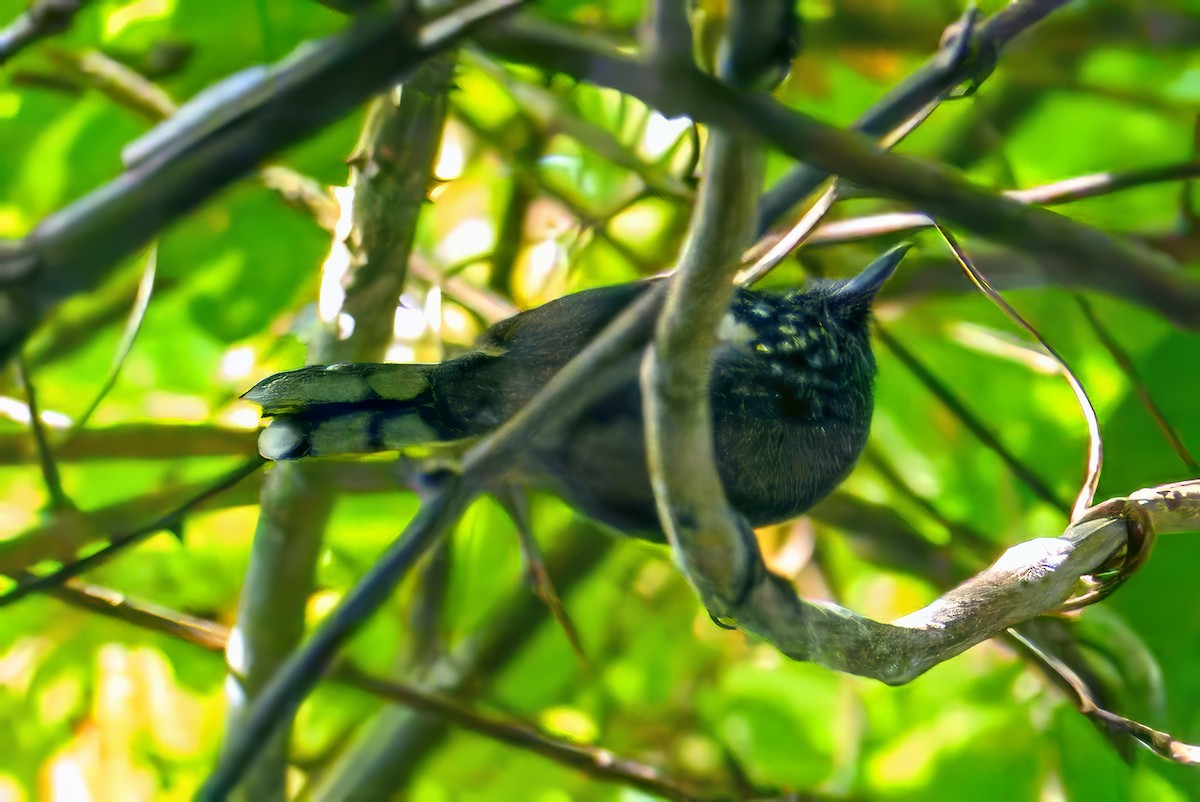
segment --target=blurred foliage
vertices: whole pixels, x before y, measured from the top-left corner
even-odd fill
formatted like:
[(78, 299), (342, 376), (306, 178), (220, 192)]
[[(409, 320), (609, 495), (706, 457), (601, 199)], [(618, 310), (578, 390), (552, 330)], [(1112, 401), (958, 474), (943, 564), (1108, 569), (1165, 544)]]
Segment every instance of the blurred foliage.
[[(583, 666), (547, 615), (496, 671), (475, 676), (476, 704), (719, 788), (733, 784), (869, 799), (1188, 799), (1200, 794), (1197, 775), (1139, 752), (1128, 766), (1055, 690), (1001, 645), (985, 644), (898, 690), (798, 663), (711, 624), (662, 548), (615, 541), (599, 564), (564, 595), (589, 659)], [(696, 145), (688, 128), (613, 94), (464, 53), (433, 192), (419, 227), (413, 260), (431, 269), (410, 276), (389, 358), (434, 361), (467, 345), (487, 321), (475, 302), (482, 291), (523, 308), (580, 288), (634, 279), (669, 266), (686, 226)], [(59, 464), (66, 491), (82, 511), (51, 513), (31, 449), (23, 396), (10, 380), (0, 387), (0, 563), (16, 552), (63, 556), (53, 539), (93, 547), (122, 520), (102, 510), (209, 479), (250, 452), (253, 437), (217, 437), (256, 426), (256, 409), (235, 399), (259, 377), (300, 365), (330, 235), (248, 179), (163, 235), (159, 250), (159, 285), (131, 356), (89, 426), (113, 434)], [(0, 614), (0, 799), (187, 799), (210, 769), (222, 736), (224, 664), (216, 657), (186, 644), (37, 596)], [(1200, 89), (1194, 0), (1152, 3), (1076, 2), (1012, 46), (976, 97), (944, 105), (901, 149), (952, 163), (995, 188), (1025, 187), (1086, 173), (1157, 165), (1192, 155)], [(69, 32), (27, 50), (0, 71), (0, 233), (9, 238), (119, 173), (120, 149), (148, 123), (63, 75), (48, 51), (98, 49), (151, 77), (179, 101), (242, 67), (279, 58), (305, 40), (338, 30), (345, 19), (321, 4), (299, 0), (102, 0), (86, 5)], [(999, 312), (963, 288), (881, 305), (880, 318), (1063, 497), (1072, 496), (1081, 477), (1086, 432), (1062, 380), (983, 350), (962, 329), (1008, 332)], [(947, 518), (983, 533), (995, 546), (1060, 531), (1065, 520), (1026, 489), (882, 349), (874, 447)], [(930, 54), (958, 5), (910, 0), (804, 0), (805, 49), (778, 97), (835, 124), (847, 124)], [(1200, 611), (1194, 592), (1200, 540), (1165, 539), (1150, 563), (1102, 612), (1150, 668), (1123, 708), (1187, 741), (1200, 741)], [(88, 579), (165, 607), (232, 625), (256, 514), (253, 487), (226, 495), (187, 519), (183, 543), (162, 533)], [(1008, 295), (1067, 357), (1093, 395), (1108, 439), (1102, 497), (1188, 476), (1066, 291), (1042, 285)], [(71, 300), (48, 321), (28, 349), (44, 416), (58, 429), (85, 410), (106, 376), (143, 263), (137, 259), (98, 292)], [(470, 733), (455, 730), (413, 772), (403, 799), (635, 800), (647, 797)], [(796, 573), (800, 589), (886, 620), (933, 599), (938, 586), (863, 559), (837, 529), (801, 523), (762, 534), (770, 559)], [(523, 581), (514, 527), (492, 501), (480, 501), (454, 532), (444, 638), (451, 649), (487, 627)], [(1200, 418), (1195, 414), (1200, 340), (1117, 298), (1094, 297), (1093, 304), (1186, 444), (1200, 451)], [(316, 621), (416, 511), (416, 496), (399, 491), (343, 494), (330, 529), (309, 614)], [(1176, 183), (1164, 183), (1071, 204), (1063, 212), (1100, 228), (1152, 242), (1198, 236)], [(295, 737), (295, 787), (321, 772), (382, 703), (365, 694), (330, 685), (303, 707)], [(326, 185), (342, 185), (362, 114), (348, 118), (278, 161)], [(415, 593), (413, 578), (349, 648), (359, 667), (386, 673), (406, 642), (404, 613)], [(644, 9), (642, 1), (544, 0), (539, 13), (630, 37)], [(951, 535), (868, 464), (846, 483), (848, 493), (898, 510), (926, 539), (944, 545)], [(777, 286), (800, 282), (806, 270), (849, 275), (878, 248), (861, 244), (807, 251), (771, 276)], [(561, 538), (595, 538), (554, 498), (536, 500), (536, 529), (550, 549), (572, 547)], [(841, 217), (895, 207), (858, 198), (834, 210)], [(26, 0), (0, 0), (0, 24), (19, 15)], [(432, 286), (435, 275), (456, 275), (466, 292)], [(1165, 686), (1165, 707), (1156, 706), (1155, 659)], [(777, 153), (768, 160), (771, 180), (789, 166)], [(940, 254), (935, 238), (918, 236), (926, 257)], [(197, 431), (219, 444), (194, 454)]]

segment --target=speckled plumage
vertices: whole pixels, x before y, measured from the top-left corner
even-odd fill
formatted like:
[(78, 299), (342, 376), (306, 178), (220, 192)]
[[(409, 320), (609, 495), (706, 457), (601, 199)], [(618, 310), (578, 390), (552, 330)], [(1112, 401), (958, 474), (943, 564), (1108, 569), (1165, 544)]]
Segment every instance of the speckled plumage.
[[(711, 393), (717, 466), (731, 502), (755, 527), (796, 517), (834, 489), (850, 471), (866, 443), (872, 413), (875, 364), (869, 337), (870, 304), (904, 253), (896, 249), (849, 282), (819, 282), (811, 289), (775, 294), (739, 289), (719, 330), (720, 343), (714, 353)], [(439, 365), (356, 364), (306, 368), (267, 378), (245, 395), (275, 419), (259, 441), (264, 457), (280, 459), (389, 450), (434, 441), (478, 437), (493, 430), (515, 412), (652, 282), (642, 282), (575, 293), (498, 323), (486, 332), (474, 350)], [(607, 388), (598, 401), (573, 418), (553, 421), (529, 446), (519, 472), (529, 483), (552, 490), (582, 512), (629, 535), (662, 539), (646, 467), (638, 368), (641, 354), (634, 354), (595, 380)]]

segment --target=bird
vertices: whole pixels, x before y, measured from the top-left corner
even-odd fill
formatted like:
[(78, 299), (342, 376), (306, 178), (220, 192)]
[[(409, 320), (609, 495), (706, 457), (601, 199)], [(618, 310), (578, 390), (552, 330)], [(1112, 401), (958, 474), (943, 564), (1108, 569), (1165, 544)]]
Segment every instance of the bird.
[[(851, 279), (811, 281), (806, 287), (779, 292), (738, 288), (720, 324), (709, 377), (715, 463), (730, 504), (755, 528), (798, 518), (846, 479), (865, 446), (871, 425), (876, 365), (870, 338), (871, 308), (879, 290), (896, 269), (909, 247), (907, 242), (888, 251)], [(365, 454), (479, 439), (511, 418), (556, 372), (598, 336), (608, 323), (665, 277), (576, 292), (515, 315), (486, 329), (472, 349), (445, 362), (428, 364), (348, 363), (306, 367), (269, 376), (243, 395), (272, 420), (259, 436), (259, 452), (268, 460)], [(638, 350), (593, 380), (603, 384), (597, 399), (581, 409), (546, 426), (528, 444), (514, 470), (522, 485), (551, 491), (586, 516), (628, 536), (664, 542), (647, 467)]]

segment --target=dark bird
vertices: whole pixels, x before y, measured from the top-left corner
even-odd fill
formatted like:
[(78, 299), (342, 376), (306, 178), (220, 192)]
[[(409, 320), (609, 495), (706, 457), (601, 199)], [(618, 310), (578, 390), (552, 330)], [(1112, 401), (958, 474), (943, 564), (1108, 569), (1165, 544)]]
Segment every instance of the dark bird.
[[(815, 282), (804, 290), (775, 293), (738, 289), (719, 329), (710, 386), (717, 467), (731, 504), (755, 527), (780, 522), (801, 514), (832, 491), (849, 474), (866, 443), (872, 417), (875, 364), (869, 336), (870, 309), (877, 292), (894, 271), (909, 246), (903, 245), (886, 253), (851, 280)], [(647, 281), (578, 292), (497, 323), (483, 334), (474, 349), (440, 364), (343, 364), (309, 367), (270, 376), (244, 395), (275, 420), (260, 434), (259, 450), (268, 460), (369, 453), (485, 436), (517, 412), (559, 369), (593, 340), (613, 318), (655, 283)], [(546, 427), (530, 444), (517, 469), (522, 482), (551, 490), (580, 511), (627, 534), (657, 540), (663, 539), (647, 471), (638, 351), (595, 380), (603, 383), (603, 394), (580, 412)]]

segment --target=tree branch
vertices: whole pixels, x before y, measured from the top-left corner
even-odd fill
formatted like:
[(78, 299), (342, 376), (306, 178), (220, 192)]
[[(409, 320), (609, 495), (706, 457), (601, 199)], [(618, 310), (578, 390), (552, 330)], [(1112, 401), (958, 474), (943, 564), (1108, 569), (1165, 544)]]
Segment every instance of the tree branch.
[[(509, 721), (471, 709), (445, 690), (434, 691), (411, 684), (380, 678), (342, 662), (331, 670), (329, 680), (404, 706), (406, 715), (416, 711), (436, 721), (439, 729), (451, 724), (577, 770), (598, 781), (619, 783), (672, 799), (729, 799), (729, 793), (721, 790), (707, 790), (668, 776), (658, 768), (616, 755), (606, 749), (569, 743), (549, 736), (523, 722)], [(211, 621), (133, 599), (119, 592), (95, 585), (74, 582), (51, 592), (55, 597), (72, 606), (186, 642), (217, 655), (227, 649), (232, 634), (228, 628)], [(527, 637), (535, 631), (527, 616), (518, 616), (524, 625), (511, 633), (519, 639)], [(317, 794), (316, 799), (374, 799), (378, 796)], [(395, 784), (386, 787), (385, 794), (396, 789)], [(597, 563), (588, 559), (588, 568)], [(431, 734), (426, 727), (425, 738)]]
[(70, 28), (75, 16), (90, 0), (35, 0), (26, 11), (6, 27), (0, 30), (0, 65), (4, 64), (25, 48), (42, 39), (65, 32)]
[[(1163, 182), (1184, 181), (1200, 177), (1200, 161), (1190, 160), (1182, 162), (1123, 172), (1109, 172), (1089, 174), (1024, 189), (1007, 190), (1002, 195), (1026, 204), (1054, 205), (1103, 196), (1125, 190)], [(927, 216), (911, 212), (890, 212), (827, 222), (818, 227), (809, 242), (814, 245), (850, 242), (890, 234), (901, 233), (929, 227), (930, 223)]]
[(1183, 275), (1171, 261), (1138, 244), (1120, 240), (1048, 210), (1027, 207), (1017, 201), (979, 188), (952, 168), (904, 155), (886, 153), (869, 138), (851, 131), (843, 131), (785, 107), (767, 97), (741, 94), (696, 71), (677, 70), (670, 84), (645, 79), (649, 66), (596, 42), (524, 16), (499, 22), (477, 36), (488, 46), (510, 58), (567, 74), (633, 95), (669, 115), (686, 115), (720, 129), (750, 131), (795, 158), (806, 160), (863, 187), (904, 202), (975, 235), (1025, 251), (1036, 258), (1062, 261), (1081, 273), (1103, 270), (1109, 279), (1109, 291), (1124, 297), (1142, 297), (1149, 290), (1164, 301), (1164, 313), (1183, 326), (1200, 327), (1200, 283)]
[(729, 504), (716, 468), (709, 387), (712, 351), (717, 342), (717, 325), (727, 310), (734, 291), (733, 280), (753, 231), (753, 208), (761, 186), (762, 166), (756, 143), (743, 132), (712, 131), (704, 158), (703, 177), (691, 226), (656, 329), (654, 340), (643, 361), (641, 375), (648, 464), (659, 516), (677, 562), (714, 615), (722, 615), (741, 598), (749, 582), (763, 567), (751, 530)]
[[(441, 54), (420, 67), (400, 89), (399, 102), (391, 90), (375, 99), (351, 161), (354, 196), (350, 230), (337, 233), (325, 265), (320, 312), (323, 319), (306, 357), (309, 364), (380, 360), (392, 339), (395, 314), (422, 205), (426, 199), (443, 130), (454, 59)], [(303, 462), (277, 463), (266, 479), (260, 501), (260, 514), (241, 597), (234, 647), (228, 653), (231, 677), (226, 749), (236, 748), (238, 733), (255, 699), (303, 637), (305, 611), (335, 494), (319, 481), (314, 464)], [(285, 797), (288, 729), (278, 730), (238, 787), (238, 796), (252, 802)], [(354, 321), (353, 332), (344, 337), (339, 323), (345, 315)], [(340, 292), (342, 302), (325, 305)]]
[(1130, 524), (1125, 508), (1146, 516), (1152, 529), (1159, 532), (1194, 530), (1200, 520), (1200, 481), (1142, 491), (1092, 508), (1093, 513), (1072, 524), (1060, 537), (1031, 540), (1011, 548), (988, 569), (946, 593), (929, 606), (889, 624), (875, 622), (836, 605), (811, 603), (799, 598), (786, 580), (766, 572), (742, 602), (729, 612), (742, 627), (764, 638), (793, 659), (812, 661), (832, 669), (871, 677), (889, 684), (903, 684), (945, 660), (1024, 621), (1056, 609), (1071, 597), (1078, 581), (1106, 563), (1125, 542)]
[(118, 178), (41, 222), (24, 241), (0, 245), (0, 364), (6, 363), (44, 315), (68, 296), (94, 288), (121, 262), (160, 231), (212, 195), (255, 168), (262, 159), (320, 130), (457, 38), (475, 22), (518, 5), (522, 0), (481, 0), (414, 28), (405, 3), (389, 10), (363, 11), (342, 33), (307, 46), (299, 57), (288, 58), (271, 68), (240, 73), (195, 98), (178, 115), (126, 149), (128, 168)]
[[(346, 799), (376, 799), (393, 795), (419, 773), (422, 760), (436, 749), (450, 733), (448, 719), (416, 713), (406, 706), (388, 706), (360, 728), (347, 748), (309, 786), (308, 794), (314, 802), (335, 802)], [(518, 586), (515, 591), (494, 606), (495, 613), (440, 663), (430, 688), (462, 702), (484, 694), (492, 678), (498, 675), (519, 654), (523, 645), (537, 633), (548, 617), (547, 607), (523, 586)], [(563, 596), (604, 563), (614, 540), (580, 519), (553, 537), (561, 545), (547, 553), (548, 568)]]
[[(940, 101), (965, 81), (971, 81), (976, 88), (989, 76), (998, 61), (1000, 52), (1012, 38), (1043, 19), (1056, 9), (1066, 4), (1069, 0), (1015, 0), (976, 26), (972, 26), (976, 13), (972, 6), (961, 19), (944, 32), (940, 50), (922, 66), (861, 115), (852, 128), (871, 137), (881, 137), (929, 104)], [(814, 191), (830, 173), (823, 166), (801, 163), (792, 168), (761, 198), (759, 214), (759, 234), (763, 232), (794, 205)]]

